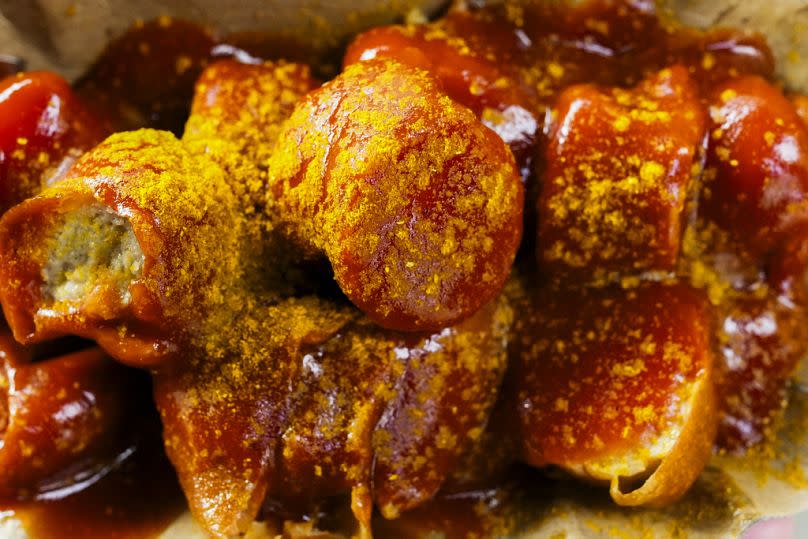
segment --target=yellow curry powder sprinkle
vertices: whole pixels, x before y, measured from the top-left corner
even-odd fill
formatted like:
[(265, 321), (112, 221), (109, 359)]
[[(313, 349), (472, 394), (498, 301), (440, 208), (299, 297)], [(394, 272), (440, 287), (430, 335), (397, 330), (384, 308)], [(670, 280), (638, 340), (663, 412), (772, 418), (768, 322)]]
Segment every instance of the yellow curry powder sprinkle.
[(128, 216), (147, 259), (159, 259), (160, 263), (147, 265), (149, 270), (144, 272), (143, 283), (162, 303), (165, 316), (175, 319), (194, 320), (223, 308), (231, 309), (229, 291), (239, 288), (241, 276), (251, 268), (245, 262), (243, 238), (244, 218), (220, 167), (209, 160), (192, 155), (171, 133), (145, 129), (113, 135), (79, 160), (66, 180), (45, 191), (42, 196), (70, 192), (74, 196), (91, 196), (111, 206), (119, 214)]
[(349, 66), (343, 74), (302, 100), (286, 124), (271, 157), (267, 162), (269, 187), (268, 211), (276, 212), (287, 236), (307, 254), (327, 253), (338, 279), (353, 267), (371, 267), (361, 282), (339, 281), (349, 298), (372, 302), (382, 313), (393, 309), (408, 296), (418, 295), (422, 312), (446, 308), (444, 292), (454, 282), (473, 277), (487, 283), (501, 274), (496, 257), (480, 256), (496, 249), (493, 232), (508, 227), (517, 203), (519, 184), (511, 179), (515, 174), (513, 161), (500, 141), (501, 155), (488, 155), (488, 133), (472, 113), (437, 90), (433, 79), (425, 72), (388, 61), (372, 61)]

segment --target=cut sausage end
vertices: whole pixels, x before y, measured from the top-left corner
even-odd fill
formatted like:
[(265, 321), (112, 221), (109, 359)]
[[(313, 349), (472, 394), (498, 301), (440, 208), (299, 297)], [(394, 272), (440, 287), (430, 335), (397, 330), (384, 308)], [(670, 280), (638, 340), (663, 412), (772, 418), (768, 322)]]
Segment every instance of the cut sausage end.
[(98, 204), (76, 208), (66, 213), (50, 232), (48, 258), (42, 269), (42, 297), (52, 308), (61, 310), (79, 307), (88, 314), (94, 314), (107, 319), (131, 304), (130, 284), (141, 277), (145, 257), (129, 222), (109, 209)]

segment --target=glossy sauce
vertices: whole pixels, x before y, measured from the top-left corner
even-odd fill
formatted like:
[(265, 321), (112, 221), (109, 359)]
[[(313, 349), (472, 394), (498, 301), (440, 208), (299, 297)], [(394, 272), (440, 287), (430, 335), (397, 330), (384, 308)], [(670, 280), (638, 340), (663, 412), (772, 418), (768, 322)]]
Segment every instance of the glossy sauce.
[(204, 68), (215, 59), (231, 58), (244, 63), (258, 63), (262, 61), (282, 58), (289, 61), (300, 61), (315, 65), (317, 73), (333, 75), (334, 68), (328, 66), (329, 52), (318, 51), (291, 37), (262, 33), (238, 33), (220, 36), (210, 30), (188, 22), (167, 17), (162, 17), (152, 21), (135, 24), (128, 32), (111, 42), (99, 58), (76, 84), (76, 90), (99, 115), (108, 119), (116, 131), (120, 131), (148, 127), (168, 130), (181, 135), (190, 110), (195, 83)]
[(116, 456), (105, 461), (103, 465), (92, 468), (88, 473), (76, 477), (75, 482), (53, 490), (42, 492), (29, 501), (0, 501), (0, 516), (14, 518), (22, 522), (27, 532), (35, 539), (61, 539), (65, 537), (79, 537), (91, 539), (139, 539), (157, 536), (185, 510), (186, 504), (174, 472), (163, 450), (159, 420), (150, 399), (149, 385), (140, 375), (136, 375), (138, 393), (132, 396), (132, 407), (124, 422), (127, 431), (121, 435), (121, 445)]
[[(495, 484), (455, 493), (440, 493), (433, 499), (393, 520), (387, 520), (376, 514), (373, 520), (374, 537), (382, 537), (386, 539), (426, 539), (435, 536), (435, 530), (440, 530), (440, 537), (447, 539), (476, 539), (507, 536), (527, 523), (535, 523), (537, 508), (543, 508), (550, 498), (547, 494), (557, 487), (554, 482), (536, 470), (520, 465), (514, 465), (504, 470)], [(315, 510), (292, 512), (277, 506), (267, 506), (268, 513), (263, 516), (277, 528), (300, 533), (300, 538), (319, 537), (330, 539), (334, 536), (316, 530), (336, 530), (340, 533), (352, 533), (353, 523), (345, 498), (333, 498), (319, 505)]]
[[(717, 446), (740, 451), (762, 439), (767, 426), (782, 406), (787, 379), (806, 350), (806, 339), (787, 328), (805, 324), (802, 277), (806, 262), (804, 234), (793, 232), (801, 213), (784, 224), (775, 224), (776, 211), (803, 200), (807, 176), (802, 167), (805, 130), (776, 88), (768, 83), (773, 75), (773, 57), (763, 37), (726, 28), (703, 32), (679, 28), (654, 12), (654, 2), (595, 1), (573, 10), (554, 3), (523, 8), (508, 3), (453, 13), (428, 26), (379, 28), (358, 36), (347, 51), (346, 64), (376, 57), (391, 57), (432, 71), (457, 98), (486, 121), (488, 108), (499, 112), (526, 103), (530, 118), (539, 126), (531, 152), (523, 151), (528, 137), (516, 137), (509, 142), (527, 175), (526, 231), (519, 268), (532, 287), (543, 288), (545, 280), (561, 281), (564, 286), (608, 280), (608, 270), (630, 288), (646, 269), (677, 277), (707, 291), (716, 309), (712, 309), (718, 344), (714, 347), (724, 417)], [(688, 78), (696, 86), (695, 107), (692, 99), (678, 105), (658, 103), (658, 110), (674, 114), (691, 107), (692, 130), (686, 118), (673, 128), (691, 157), (680, 163), (649, 148), (641, 158), (669, 165), (659, 201), (641, 206), (630, 200), (618, 209), (622, 217), (636, 215), (638, 222), (655, 228), (654, 238), (636, 247), (620, 242), (638, 234), (633, 224), (615, 246), (604, 244), (585, 261), (573, 251), (574, 273), (549, 264), (545, 253), (536, 267), (532, 232), (540, 221), (539, 244), (565, 237), (572, 228), (586, 223), (572, 221), (558, 228), (546, 225), (559, 172), (586, 149), (602, 150), (607, 170), (614, 140), (620, 141), (621, 132), (606, 133), (592, 121), (609, 112), (609, 104), (598, 95), (614, 92), (619, 101), (631, 93), (609, 88), (630, 88), (646, 77), (662, 77), (662, 69), (678, 64), (676, 79)], [(602, 229), (604, 241), (615, 237), (615, 232), (601, 227), (610, 220), (608, 207), (585, 228), (584, 245)], [(769, 250), (722, 239), (750, 235), (750, 225), (772, 232), (761, 241)], [(740, 124), (722, 126), (716, 94), (727, 97), (727, 89), (740, 94), (737, 105), (727, 102), (725, 116)], [(774, 147), (783, 141), (798, 152), (787, 163), (767, 149), (764, 132)], [(729, 310), (735, 318), (766, 319), (763, 336), (753, 323), (739, 324), (726, 317)], [(581, 150), (564, 133), (569, 121), (583, 138)], [(769, 252), (781, 242), (777, 227), (787, 231), (791, 243), (781, 246), (786, 254)], [(746, 206), (732, 212), (711, 208), (747, 198)], [(734, 155), (725, 162), (721, 159), (729, 149), (712, 150), (721, 144), (722, 127)], [(596, 259), (608, 250), (620, 255), (613, 268)], [(749, 103), (768, 103), (748, 118), (740, 112)], [(667, 192), (682, 197), (675, 208), (665, 209)], [(690, 182), (691, 165), (698, 174), (720, 181)], [(582, 203), (592, 212), (604, 199), (602, 194)], [(694, 117), (700, 114), (707, 119), (709, 139)], [(541, 331), (525, 337), (536, 342), (547, 336)], [(636, 131), (639, 143), (655, 135)], [(786, 187), (767, 181), (779, 174)], [(573, 113), (584, 107), (581, 122)], [(538, 216), (530, 213), (538, 198)], [(771, 396), (765, 400), (751, 397), (763, 393)], [(539, 177), (554, 183), (542, 187)], [(714, 215), (721, 215), (716, 232)], [(521, 125), (510, 120), (511, 131)], [(649, 249), (659, 258), (650, 261)], [(769, 308), (755, 307), (762, 300)]]
[[(439, 25), (451, 36), (462, 36), (474, 53), (495, 63), (521, 83), (525, 93), (535, 101), (541, 120), (553, 118), (542, 112), (553, 105), (561, 89), (580, 83), (624, 87), (636, 85), (642, 78), (673, 64), (683, 64), (699, 88), (702, 106), (706, 112), (716, 92), (722, 92), (724, 80), (753, 75), (771, 81), (774, 61), (763, 37), (729, 29), (720, 29), (704, 33), (678, 28), (655, 15), (652, 2), (605, 2), (593, 2), (576, 11), (557, 6), (521, 10), (494, 6), (469, 14), (450, 14)], [(806, 350), (806, 337), (790, 329), (805, 324), (805, 309), (791, 300), (800, 293), (792, 290), (783, 297), (775, 286), (764, 291), (767, 283), (760, 256), (753, 263), (737, 245), (712, 245), (702, 236), (701, 250), (694, 254), (686, 241), (679, 248), (677, 274), (712, 293), (719, 282), (730, 298), (723, 300), (711, 298), (722, 306), (712, 311), (718, 339), (716, 368), (724, 415), (717, 446), (737, 451), (760, 441), (773, 417), (782, 406), (787, 379)], [(690, 192), (680, 231), (671, 233), (684, 236), (690, 231), (703, 230), (709, 213), (709, 203), (702, 211), (693, 200), (699, 196)], [(533, 163), (534, 181), (527, 183), (535, 198), (543, 190), (536, 178), (547, 172), (543, 157)], [(725, 317), (728, 310), (744, 318), (765, 317), (764, 330), (754, 324), (734, 324)], [(528, 231), (522, 264), (526, 275), (536, 275)], [(749, 213), (723, 226), (742, 229)], [(537, 155), (544, 156), (547, 139), (539, 136)], [(703, 282), (703, 263), (711, 268), (712, 282)], [(794, 262), (788, 275), (799, 275), (804, 262)], [(737, 152), (755, 156), (764, 143), (760, 140), (757, 147)], [(778, 120), (774, 135), (790, 128)], [(789, 265), (775, 257), (771, 259), (774, 265)], [(751, 278), (738, 279), (738, 270)], [(746, 348), (741, 360), (736, 350)], [(766, 131), (756, 124), (751, 130)], [(783, 117), (790, 123), (794, 113)], [(552, 135), (545, 126), (543, 136)], [(793, 127), (792, 132), (801, 133), (801, 128)], [(752, 397), (766, 393), (766, 399)]]
[[(517, 107), (526, 114), (504, 118), (516, 131), (498, 130), (514, 151), (534, 201), (540, 189), (536, 178), (543, 172), (549, 110), (561, 90), (576, 82), (629, 87), (648, 74), (674, 63), (683, 63), (698, 85), (705, 104), (711, 91), (726, 78), (746, 74), (772, 78), (773, 58), (762, 38), (725, 29), (704, 34), (675, 28), (657, 19), (651, 2), (617, 3), (597, 0), (585, 9), (572, 10), (548, 7), (519, 10), (491, 7), (465, 13), (453, 13), (426, 29), (406, 30), (381, 28), (361, 37), (349, 50), (346, 63), (358, 60), (369, 51), (437, 71), (452, 95), (484, 119), (491, 109), (501, 114)], [(301, 53), (285, 41), (253, 33), (218, 40), (205, 30), (178, 21), (162, 20), (144, 25), (115, 42), (78, 85), (78, 93), (96, 103), (96, 109), (118, 129), (152, 126), (181, 132), (190, 105), (194, 80), (212, 57), (225, 56), (252, 63), (259, 57), (299, 57)], [(737, 287), (741, 299), (715, 311), (716, 323), (726, 334), (717, 369), (726, 413), (720, 444), (733, 450), (760, 441), (771, 414), (781, 407), (785, 381), (804, 350), (805, 336), (784, 329), (800, 326), (806, 316), (796, 299), (767, 291), (763, 300), (754, 301), (748, 294), (760, 281), (761, 270), (754, 268), (752, 281)], [(146, 537), (160, 532), (185, 506), (175, 476), (154, 439), (138, 448), (122, 465), (89, 488), (57, 500), (6, 506), (27, 521), (34, 537)], [(406, 515), (401, 521), (380, 521), (374, 526), (381, 537), (409, 537), (425, 531), (426, 523), (453, 530), (452, 538), (491, 532), (491, 525), (472, 515), (474, 505), (496, 505), (496, 494), (475, 493), (437, 500)], [(719, 252), (709, 261), (722, 279), (732, 282), (733, 264), (726, 265), (727, 253)], [(522, 269), (534, 276), (533, 248), (523, 248)], [(472, 53), (460, 56), (449, 42), (461, 36)], [(427, 59), (422, 51), (436, 45), (432, 41), (443, 44), (434, 50), (437, 60)], [(534, 230), (536, 217), (528, 215), (526, 231)], [(488, 116), (494, 130), (503, 123)], [(793, 266), (781, 272), (793, 277)], [(686, 225), (699, 226), (694, 216)], [(274, 509), (266, 504), (267, 519)], [(495, 84), (503, 76), (508, 84)], [(760, 354), (743, 351), (752, 347)]]
[(63, 177), (80, 153), (94, 146), (109, 134), (102, 124), (75, 95), (66, 80), (56, 74), (48, 72), (17, 73), (0, 81), (0, 201), (0, 214), (12, 206), (38, 192), (44, 186)]
[(172, 467), (164, 455), (158, 439), (145, 446), (133, 447), (122, 456), (123, 461), (96, 483), (73, 494), (68, 492), (35, 502), (4, 504), (0, 503), (0, 514), (8, 510), (22, 521), (29, 534), (36, 539), (60, 539), (66, 537), (80, 537), (90, 539), (139, 539), (157, 536), (185, 510), (186, 504)]

